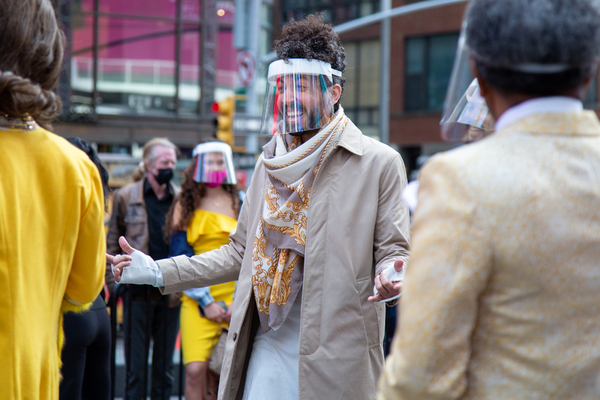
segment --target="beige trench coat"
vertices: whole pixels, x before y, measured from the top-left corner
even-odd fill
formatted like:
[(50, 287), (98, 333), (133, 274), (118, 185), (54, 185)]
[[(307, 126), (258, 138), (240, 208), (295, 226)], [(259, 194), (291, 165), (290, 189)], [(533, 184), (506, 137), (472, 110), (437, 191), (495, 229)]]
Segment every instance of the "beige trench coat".
[[(367, 297), (373, 294), (374, 277), (397, 259), (408, 257), (409, 237), (408, 210), (401, 200), (401, 192), (406, 184), (406, 174), (400, 154), (388, 147), (363, 135), (353, 123), (349, 122), (342, 134), (338, 149), (328, 158), (313, 185), (308, 216), (299, 349), (299, 398), (305, 400), (327, 399), (362, 400), (375, 398), (377, 381), (383, 364), (384, 304), (368, 302)], [(244, 376), (258, 320), (252, 285), (252, 252), (254, 237), (266, 191), (266, 171), (259, 160), (246, 196), (236, 230), (230, 234), (230, 244), (208, 253), (189, 258), (183, 256), (159, 261), (165, 283), (164, 293), (238, 280), (238, 284), (219, 391), (219, 399), (239, 399), (243, 392)]]

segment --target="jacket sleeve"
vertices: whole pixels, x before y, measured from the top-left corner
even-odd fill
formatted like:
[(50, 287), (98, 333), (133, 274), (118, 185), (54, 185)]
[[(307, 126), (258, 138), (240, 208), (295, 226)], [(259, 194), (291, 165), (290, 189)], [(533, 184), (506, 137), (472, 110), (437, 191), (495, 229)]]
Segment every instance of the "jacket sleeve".
[(194, 250), (192, 246), (188, 243), (187, 238), (187, 232), (183, 231), (176, 231), (171, 235), (171, 239), (169, 247), (169, 257), (174, 257), (180, 255), (185, 255), (190, 257), (194, 256)]
[[(172, 235), (169, 250), (169, 257), (172, 257), (180, 255), (185, 255), (189, 257), (194, 256), (194, 250), (187, 240), (187, 232), (183, 231), (175, 231)], [(199, 303), (199, 305), (203, 308), (215, 301), (210, 292), (210, 287), (202, 287), (200, 288), (194, 288), (185, 290), (184, 293), (189, 297)]]
[(98, 295), (102, 289), (104, 268), (106, 262), (105, 257), (106, 247), (104, 235), (104, 210), (103, 191), (99, 175), (94, 165), (87, 162), (87, 170), (83, 173), (90, 178), (83, 186), (83, 190), (79, 228), (70, 273), (65, 291), (65, 303), (63, 309), (68, 310), (77, 310), (79, 306), (93, 301)]
[(391, 354), (387, 359), (379, 384), (378, 400), (391, 399), (414, 400), (441, 400), (462, 398), (468, 385), (467, 371), (471, 353), (471, 338), (477, 318), (479, 297), (486, 285), (490, 275), (491, 253), (485, 221), (477, 202), (473, 200), (473, 188), (467, 189), (444, 157), (435, 156), (424, 168), (421, 174), (417, 206), (413, 228), (413, 243), (410, 266), (407, 270), (400, 307), (401, 321), (393, 341)]
[(159, 288), (163, 294), (167, 294), (182, 291), (196, 287), (204, 287), (237, 280), (245, 250), (248, 219), (248, 214), (251, 207), (248, 194), (245, 199), (240, 212), (236, 229), (229, 234), (230, 243), (220, 248), (191, 257), (184, 255), (157, 261), (163, 276), (165, 287)]
[(199, 303), (203, 310), (207, 306), (211, 304), (215, 301), (210, 292), (210, 287), (203, 287), (201, 288), (194, 288), (185, 290), (184, 293), (189, 297)]
[(376, 264), (376, 274), (380, 274), (387, 266), (393, 266), (397, 258), (402, 258), (406, 264), (409, 254), (409, 236), (410, 232), (408, 208), (401, 199), (401, 194), (407, 183), (406, 171), (402, 160), (399, 154), (395, 154), (390, 160), (385, 170), (380, 178), (377, 215), (374, 240), (374, 248)]
[[(119, 237), (126, 234), (124, 221), (125, 215), (125, 200), (123, 197), (123, 192), (119, 190), (114, 193), (111, 217), (110, 217), (106, 239), (107, 249), (107, 253), (113, 255), (123, 253), (118, 242)], [(115, 284), (114, 277), (112, 272), (110, 263), (106, 263), (105, 280), (110, 292)]]

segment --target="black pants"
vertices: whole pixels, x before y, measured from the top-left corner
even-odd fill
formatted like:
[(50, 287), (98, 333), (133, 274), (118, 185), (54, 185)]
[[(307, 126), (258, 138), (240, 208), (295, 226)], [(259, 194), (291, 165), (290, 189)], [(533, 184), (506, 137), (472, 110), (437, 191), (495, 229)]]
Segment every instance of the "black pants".
[(170, 398), (174, 382), (173, 367), (173, 357), (179, 326), (179, 308), (168, 308), (166, 297), (159, 301), (125, 301), (124, 308), (125, 352), (126, 363), (128, 364), (127, 389), (127, 400), (145, 400), (143, 395), (145, 391), (143, 386), (145, 369), (148, 365), (149, 346), (152, 346), (151, 377), (151, 387), (150, 396), (152, 400), (166, 400)]
[(102, 298), (98, 296), (91, 309), (83, 313), (66, 313), (64, 317), (64, 324), (65, 342), (62, 351), (62, 360), (63, 364), (61, 371), (63, 378), (60, 384), (60, 400), (108, 400), (110, 395), (110, 318)]

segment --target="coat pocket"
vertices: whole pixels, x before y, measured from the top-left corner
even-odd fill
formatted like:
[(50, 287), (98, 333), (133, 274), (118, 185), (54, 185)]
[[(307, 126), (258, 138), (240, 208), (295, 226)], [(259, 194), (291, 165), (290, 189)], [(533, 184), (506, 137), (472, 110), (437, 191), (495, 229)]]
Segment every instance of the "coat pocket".
[(373, 280), (369, 277), (364, 278), (361, 278), (356, 281), (360, 299), (361, 306), (361, 310), (363, 317), (366, 337), (368, 346), (381, 345), (382, 337), (380, 340), (380, 326), (377, 309), (379, 304), (368, 301), (367, 298), (372, 294)]

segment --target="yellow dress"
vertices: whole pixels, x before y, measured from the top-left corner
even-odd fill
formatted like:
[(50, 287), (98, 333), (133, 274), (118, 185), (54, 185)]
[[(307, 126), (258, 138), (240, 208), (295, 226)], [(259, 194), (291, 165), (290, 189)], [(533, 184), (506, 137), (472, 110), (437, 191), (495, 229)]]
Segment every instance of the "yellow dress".
[(63, 139), (41, 128), (28, 131), (3, 127), (0, 131), (0, 294), (0, 352), (2, 359), (0, 370), (0, 399), (59, 399), (59, 341), (61, 329), (59, 322), (66, 307), (79, 308), (63, 300), (67, 297), (74, 303), (91, 303), (102, 289), (105, 264), (105, 244), (103, 222), (104, 210), (102, 186), (96, 167), (90, 162), (87, 155)]
[[(228, 327), (227, 323), (219, 324), (201, 316), (198, 303), (183, 293), (180, 315), (182, 350), (185, 363), (197, 361), (206, 361), (212, 349), (214, 340), (221, 327)], [(196, 210), (187, 230), (187, 242), (193, 247), (195, 255), (219, 248), (225, 244), (229, 243), (229, 233), (237, 226), (237, 221), (225, 215), (204, 210)], [(223, 301), (228, 306), (232, 303), (236, 282), (229, 282), (210, 287), (210, 293), (216, 302)]]

